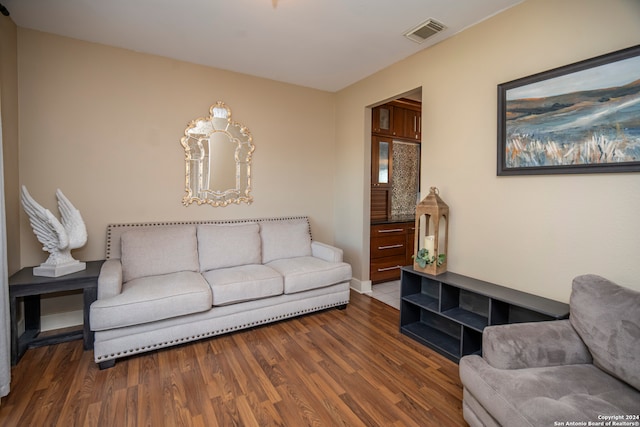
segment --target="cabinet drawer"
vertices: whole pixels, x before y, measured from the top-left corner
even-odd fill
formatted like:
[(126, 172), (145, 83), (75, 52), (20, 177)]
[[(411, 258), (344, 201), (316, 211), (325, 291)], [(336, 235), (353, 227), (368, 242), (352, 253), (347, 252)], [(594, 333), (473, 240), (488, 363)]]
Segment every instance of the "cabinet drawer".
[(398, 255), (406, 255), (406, 236), (399, 234), (392, 234), (388, 236), (372, 238), (370, 246), (370, 256), (372, 259), (377, 258)]
[(372, 282), (376, 282), (392, 280), (396, 280), (400, 278), (401, 267), (404, 266), (405, 260), (405, 255), (398, 255), (400, 256), (395, 256), (376, 259), (371, 259), (370, 270), (370, 278)]
[(391, 224), (371, 225), (371, 239), (381, 237), (395, 235), (406, 235), (406, 225), (401, 223), (402, 224)]

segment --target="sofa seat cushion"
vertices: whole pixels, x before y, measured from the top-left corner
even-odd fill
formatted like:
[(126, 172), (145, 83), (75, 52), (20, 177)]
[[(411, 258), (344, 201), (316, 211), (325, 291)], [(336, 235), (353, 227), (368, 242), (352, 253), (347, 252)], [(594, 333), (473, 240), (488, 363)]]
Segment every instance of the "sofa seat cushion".
[(123, 284), (121, 293), (115, 296), (95, 301), (91, 306), (90, 313), (90, 324), (92, 330), (97, 331), (123, 327), (156, 321), (204, 311), (211, 309), (212, 299), (211, 289), (200, 273), (185, 271), (162, 275), (145, 277), (132, 280)]
[(204, 273), (203, 274), (211, 289), (213, 297), (213, 306), (219, 306), (280, 295), (283, 293), (283, 278), (278, 272), (264, 265), (244, 265), (241, 266), (211, 270)]
[(592, 364), (584, 364), (505, 370), (494, 368), (479, 356), (467, 356), (460, 360), (460, 376), (465, 387), (501, 425), (536, 426), (553, 426), (554, 422), (575, 421), (598, 421), (598, 415), (613, 414), (632, 414), (637, 413), (640, 392), (602, 371)]
[(281, 273), (284, 278), (284, 294), (290, 294), (332, 285), (351, 280), (351, 268), (349, 264), (342, 262), (330, 262), (311, 256), (298, 257), (274, 260), (266, 265)]

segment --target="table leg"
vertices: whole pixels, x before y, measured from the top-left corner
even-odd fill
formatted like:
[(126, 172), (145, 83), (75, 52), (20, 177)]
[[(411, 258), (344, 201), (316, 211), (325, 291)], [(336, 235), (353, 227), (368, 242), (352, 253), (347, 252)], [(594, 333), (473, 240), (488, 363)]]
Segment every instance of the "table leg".
[(16, 297), (10, 297), (10, 315), (11, 337), (11, 364), (13, 365), (17, 364), (18, 358), (18, 333), (16, 313), (17, 309), (17, 301)]
[(40, 299), (40, 295), (35, 295), (31, 296), (24, 296), (24, 309), (25, 327), (25, 331), (29, 330), (38, 331), (35, 333), (40, 333), (41, 321), (41, 314)]
[(86, 287), (83, 291), (83, 338), (84, 350), (90, 350), (94, 348), (94, 333), (90, 327), (90, 307), (93, 302), (97, 300), (97, 287)]
[(17, 314), (17, 304), (18, 302), (16, 297), (10, 297), (11, 336), (12, 334), (11, 347), (11, 357), (12, 365), (16, 365), (26, 350), (30, 341), (40, 333), (40, 317), (41, 313), (40, 304), (40, 295), (28, 296), (23, 297), (25, 330), (22, 335), (18, 335)]

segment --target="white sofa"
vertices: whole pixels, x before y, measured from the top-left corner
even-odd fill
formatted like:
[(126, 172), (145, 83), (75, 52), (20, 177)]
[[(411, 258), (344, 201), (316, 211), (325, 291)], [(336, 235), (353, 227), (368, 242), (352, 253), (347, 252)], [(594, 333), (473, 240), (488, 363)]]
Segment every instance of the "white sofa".
[(151, 223), (143, 224), (117, 224), (108, 226), (106, 258), (98, 280), (98, 298), (90, 307), (90, 327), (95, 332), (94, 359), (102, 369), (113, 366), (118, 358), (188, 342), (332, 307), (344, 308), (349, 301), (349, 283), (352, 276), (351, 266), (343, 262), (340, 249), (312, 240), (307, 216), (253, 220)]

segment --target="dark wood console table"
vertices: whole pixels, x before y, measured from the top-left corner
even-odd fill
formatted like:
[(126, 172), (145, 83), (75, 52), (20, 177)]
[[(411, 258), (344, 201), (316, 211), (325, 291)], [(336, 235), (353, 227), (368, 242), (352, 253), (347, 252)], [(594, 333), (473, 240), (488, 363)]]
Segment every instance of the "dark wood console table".
[(491, 325), (564, 319), (569, 317), (569, 305), (556, 301), (450, 272), (435, 276), (417, 271), (410, 267), (402, 267), (401, 293), (400, 332), (437, 351), (457, 363), (462, 356), (470, 354), (482, 354), (482, 332), (485, 327)]
[[(34, 276), (32, 267), (23, 268), (9, 278), (10, 315), (11, 327), (11, 364), (15, 365), (27, 349), (84, 338), (84, 350), (92, 349), (94, 340), (89, 324), (89, 307), (97, 298), (97, 282), (101, 267), (104, 261), (87, 261), (85, 270), (78, 272), (58, 277), (52, 277)], [(74, 290), (83, 290), (83, 329), (43, 337), (39, 337), (41, 324), (40, 296), (44, 294)], [(16, 313), (18, 298), (24, 298), (24, 308), (25, 332), (18, 337), (18, 333)]]

